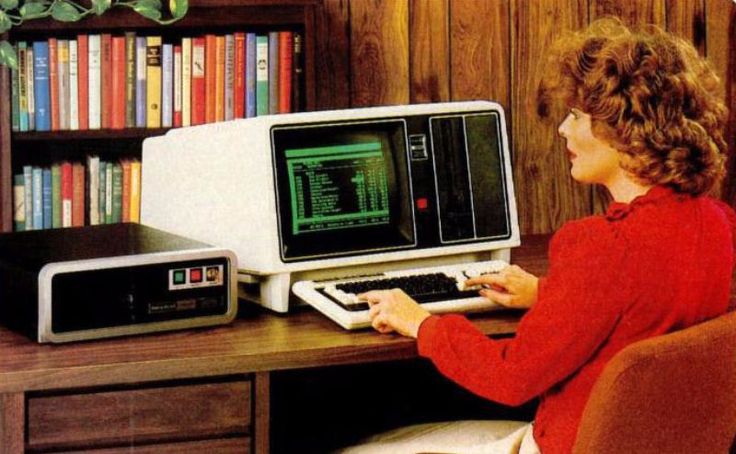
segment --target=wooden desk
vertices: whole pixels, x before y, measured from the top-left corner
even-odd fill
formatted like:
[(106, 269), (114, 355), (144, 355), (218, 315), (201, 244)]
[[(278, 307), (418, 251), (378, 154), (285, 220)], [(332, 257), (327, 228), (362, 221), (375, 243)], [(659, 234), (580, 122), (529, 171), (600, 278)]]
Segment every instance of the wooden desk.
[[(2, 453), (15, 453), (67, 449), (98, 453), (177, 452), (208, 449), (214, 452), (267, 452), (269, 445), (269, 406), (270, 374), (274, 371), (414, 358), (417, 354), (414, 340), (394, 335), (381, 335), (370, 330), (347, 332), (314, 310), (305, 310), (283, 317), (257, 310), (228, 326), (63, 345), (39, 345), (16, 333), (0, 327), (0, 444)], [(547, 236), (529, 236), (523, 240), (524, 246), (512, 252), (512, 261), (539, 275), (545, 272)], [(474, 321), (490, 336), (514, 333), (519, 313), (511, 312), (475, 316)]]

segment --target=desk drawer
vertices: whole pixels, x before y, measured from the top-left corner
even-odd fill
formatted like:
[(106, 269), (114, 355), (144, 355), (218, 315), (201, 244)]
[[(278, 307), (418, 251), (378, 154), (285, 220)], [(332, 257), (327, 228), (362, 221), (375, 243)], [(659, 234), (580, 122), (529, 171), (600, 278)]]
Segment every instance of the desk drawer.
[(234, 438), (191, 442), (158, 444), (130, 447), (125, 447), (76, 451), (63, 451), (64, 454), (172, 454), (191, 453), (208, 452), (214, 454), (249, 454), (252, 452), (251, 447), (252, 440), (248, 437)]
[(206, 383), (152, 387), (47, 396), (30, 396), (28, 400), (28, 447), (32, 449), (125, 446), (142, 443), (165, 441), (181, 441), (251, 434), (251, 381), (244, 380), (228, 382)]

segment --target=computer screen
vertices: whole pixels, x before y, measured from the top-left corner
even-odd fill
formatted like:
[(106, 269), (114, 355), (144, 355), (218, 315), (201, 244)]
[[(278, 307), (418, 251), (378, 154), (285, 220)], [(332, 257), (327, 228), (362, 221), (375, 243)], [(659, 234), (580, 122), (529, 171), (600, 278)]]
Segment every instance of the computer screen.
[(406, 129), (404, 121), (382, 121), (384, 122), (298, 125), (272, 128), (275, 177), (277, 193), (277, 209), (282, 258), (286, 261), (316, 259), (346, 254), (365, 253), (411, 247), (416, 243), (411, 206), (410, 172), (407, 158)]

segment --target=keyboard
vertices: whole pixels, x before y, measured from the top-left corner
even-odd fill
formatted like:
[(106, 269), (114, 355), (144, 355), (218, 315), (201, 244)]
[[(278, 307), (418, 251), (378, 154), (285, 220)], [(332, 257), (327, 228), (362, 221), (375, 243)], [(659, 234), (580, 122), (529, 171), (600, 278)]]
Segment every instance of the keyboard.
[(477, 312), (498, 309), (502, 307), (478, 295), (479, 286), (465, 288), (464, 281), (470, 278), (489, 273), (495, 273), (509, 265), (501, 260), (487, 261), (402, 270), (388, 271), (378, 274), (351, 277), (332, 280), (300, 281), (293, 284), (292, 290), (295, 295), (346, 329), (356, 329), (370, 326), (369, 308), (367, 303), (358, 299), (356, 295), (372, 290), (399, 288), (403, 290), (431, 313), (462, 313)]

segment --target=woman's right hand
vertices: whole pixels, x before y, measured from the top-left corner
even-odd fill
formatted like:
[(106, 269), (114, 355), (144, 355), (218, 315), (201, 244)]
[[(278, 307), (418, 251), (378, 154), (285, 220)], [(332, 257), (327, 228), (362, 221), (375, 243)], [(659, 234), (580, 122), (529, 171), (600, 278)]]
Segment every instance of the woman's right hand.
[(517, 265), (511, 265), (496, 273), (486, 274), (475, 278), (471, 278), (465, 281), (465, 287), (479, 285), (484, 287), (479, 291), (480, 295), (496, 303), (506, 307), (520, 309), (528, 309), (536, 303), (537, 299), (539, 278), (527, 272)]

